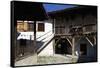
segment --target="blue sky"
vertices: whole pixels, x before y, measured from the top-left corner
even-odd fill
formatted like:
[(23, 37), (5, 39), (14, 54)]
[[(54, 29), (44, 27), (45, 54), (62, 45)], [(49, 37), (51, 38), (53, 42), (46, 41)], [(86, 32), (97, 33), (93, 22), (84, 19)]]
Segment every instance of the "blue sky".
[(43, 4), (44, 7), (47, 13), (48, 12), (59, 10), (62, 10), (63, 9), (75, 7), (76, 6), (72, 5), (67, 4), (69, 5), (65, 4)]

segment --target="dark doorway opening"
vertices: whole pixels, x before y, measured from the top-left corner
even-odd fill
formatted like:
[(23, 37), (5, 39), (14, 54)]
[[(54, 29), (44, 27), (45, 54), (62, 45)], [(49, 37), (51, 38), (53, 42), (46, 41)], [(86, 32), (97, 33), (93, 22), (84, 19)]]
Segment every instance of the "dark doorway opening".
[(26, 46), (26, 39), (20, 39), (20, 52), (23, 56), (24, 55), (26, 51), (25, 52)]
[(81, 55), (87, 55), (87, 44), (80, 44), (80, 49)]
[(71, 49), (71, 45), (70, 44), (67, 40), (66, 38), (62, 38), (59, 40), (60, 39), (55, 39), (55, 44), (56, 42), (55, 49), (55, 53), (58, 54), (71, 54), (72, 53)]

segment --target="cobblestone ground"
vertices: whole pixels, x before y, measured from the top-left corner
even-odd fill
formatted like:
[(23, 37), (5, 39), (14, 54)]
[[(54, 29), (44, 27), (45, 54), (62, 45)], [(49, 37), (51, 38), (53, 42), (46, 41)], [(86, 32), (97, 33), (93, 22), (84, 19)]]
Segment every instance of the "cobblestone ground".
[(37, 60), (38, 64), (51, 64), (64, 63), (73, 63), (77, 62), (77, 57), (74, 56), (73, 59), (71, 55), (64, 56), (60, 55), (56, 55), (52, 56), (39, 56), (38, 58), (38, 62)]
[(37, 60), (36, 61), (36, 56), (34, 57), (35, 56), (31, 56), (29, 57), (16, 62), (15, 65), (15, 66), (19, 66), (32, 65), (36, 65), (47, 64), (51, 64), (64, 63), (76, 63), (77, 61), (77, 57), (75, 56), (73, 56), (73, 59), (71, 55), (65, 55), (67, 56), (59, 55), (55, 55), (53, 56), (37, 56)]

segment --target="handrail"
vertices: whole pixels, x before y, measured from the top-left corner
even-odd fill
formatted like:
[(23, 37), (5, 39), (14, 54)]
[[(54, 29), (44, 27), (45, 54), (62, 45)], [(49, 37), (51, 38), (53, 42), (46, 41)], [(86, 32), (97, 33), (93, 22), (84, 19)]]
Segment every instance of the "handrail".
[[(53, 30), (51, 30), (46, 33), (42, 35), (35, 39), (39, 39), (44, 36), (51, 32)], [(20, 36), (27, 36), (25, 35), (24, 35), (20, 33)], [(32, 35), (29, 36), (32, 37)], [(18, 38), (19, 38), (19, 37), (18, 36)]]
[[(83, 28), (91, 27), (92, 26), (96, 26), (96, 24), (89, 24), (85, 25), (73, 25), (68, 29), (70, 30), (69, 33), (75, 33), (73, 34), (83, 32), (81, 33), (86, 32), (87, 32), (85, 28), (85, 31)], [(95, 31), (93, 29), (89, 31)]]
[(51, 29), (50, 31), (49, 31), (46, 33), (35, 39), (38, 39), (46, 35), (52, 31)]
[(53, 35), (51, 34), (49, 35), (48, 35), (42, 39), (40, 41), (44, 40)]
[(39, 54), (50, 42), (54, 39), (54, 35), (48, 42), (37, 50), (37, 54)]

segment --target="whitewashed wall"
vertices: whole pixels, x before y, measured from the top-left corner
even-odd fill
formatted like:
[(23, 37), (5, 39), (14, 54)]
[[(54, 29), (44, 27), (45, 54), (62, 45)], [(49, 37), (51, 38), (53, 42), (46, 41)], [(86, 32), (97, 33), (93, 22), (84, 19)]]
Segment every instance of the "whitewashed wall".
[[(42, 32), (37, 32), (36, 35), (37, 41), (43, 42), (44, 44), (43, 45), (46, 43), (54, 36), (52, 30), (53, 27), (51, 22), (45, 22), (47, 21), (43, 22), (38, 21), (37, 23), (45, 23), (45, 29), (44, 30), (46, 31)], [(50, 44), (40, 52), (39, 55), (43, 56), (48, 55), (53, 55), (53, 42), (50, 42), (52, 43), (48, 43)], [(22, 33), (18, 36), (17, 40), (21, 39), (34, 40), (34, 32), (19, 32)], [(37, 24), (36, 25), (37, 27)], [(37, 29), (37, 28), (36, 27), (36, 29)], [(37, 44), (37, 46), (38, 46), (38, 45)]]
[[(36, 40), (39, 41), (45, 36), (46, 37), (50, 34), (52, 34), (52, 23), (44, 22), (40, 22), (38, 21), (37, 23), (45, 23), (45, 29), (44, 30), (46, 31), (42, 32), (38, 32), (38, 30), (36, 33), (36, 38), (39, 38), (40, 36), (44, 36), (39, 39)], [(29, 31), (25, 32), (19, 32), (22, 33), (18, 36), (17, 40), (21, 39), (25, 39), (29, 40), (32, 38), (33, 41), (34, 39), (34, 32), (32, 31), (27, 32)], [(37, 30), (38, 26), (36, 29)], [(45, 33), (46, 35), (44, 35)], [(36, 24), (36, 25), (37, 25), (38, 24)], [(46, 34), (46, 33), (47, 33), (48, 34)], [(31, 38), (30, 37), (31, 35)]]
[(40, 52), (38, 56), (53, 56), (53, 42), (52, 42), (48, 45), (46, 46), (48, 47), (46, 47)]
[[(44, 32), (39, 32), (37, 33), (37, 37), (41, 36), (42, 35), (48, 32), (51, 31), (51, 32), (46, 35), (47, 39), (42, 42), (46, 41), (47, 40), (47, 43), (48, 41), (51, 40), (52, 37), (54, 36), (52, 30), (53, 29), (52, 23), (45, 22), (45, 33)], [(38, 56), (52, 56), (53, 55), (53, 41), (51, 43), (49, 43), (49, 45), (46, 46), (44, 49), (39, 53)], [(52, 35), (51, 34), (52, 34)], [(51, 36), (50, 35), (51, 35)]]

